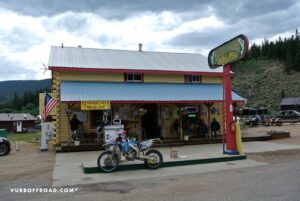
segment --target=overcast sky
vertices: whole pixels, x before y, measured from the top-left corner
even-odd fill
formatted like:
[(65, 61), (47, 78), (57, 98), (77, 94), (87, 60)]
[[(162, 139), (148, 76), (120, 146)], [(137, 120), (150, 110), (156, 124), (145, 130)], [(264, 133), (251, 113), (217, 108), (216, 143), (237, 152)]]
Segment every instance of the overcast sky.
[(43, 63), (47, 65), (51, 46), (61, 45), (74, 47), (80, 45), (84, 47), (132, 50), (138, 50), (138, 43), (143, 43), (143, 50), (148, 51), (189, 52), (201, 53), (207, 56), (209, 50), (241, 33), (247, 35), (251, 43), (261, 43), (264, 37), (273, 40), (279, 36), (288, 37), (295, 33), (295, 29), (300, 27), (300, 1), (294, 0), (159, 0), (0, 0), (0, 81), (9, 80), (21, 80), (50, 78), (50, 72), (43, 73)]

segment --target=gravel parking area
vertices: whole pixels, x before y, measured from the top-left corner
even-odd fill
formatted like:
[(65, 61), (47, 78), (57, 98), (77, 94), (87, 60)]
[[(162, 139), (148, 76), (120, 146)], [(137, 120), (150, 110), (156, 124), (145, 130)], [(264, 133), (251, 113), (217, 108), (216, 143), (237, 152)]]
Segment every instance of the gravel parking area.
[[(55, 161), (55, 153), (51, 152), (40, 152), (40, 143), (33, 143), (19, 142), (20, 151), (16, 151), (14, 141), (12, 142), (12, 150), (10, 154), (6, 156), (0, 158), (0, 180), (4, 182), (19, 181), (28, 181), (41, 182), (46, 184), (51, 185), (53, 181), (52, 180), (53, 172)], [(247, 132), (251, 135), (251, 133), (262, 133), (266, 132), (270, 130), (285, 131), (289, 131), (292, 137), (283, 139), (271, 140), (275, 143), (292, 144), (300, 145), (300, 123), (295, 124), (285, 124), (280, 127), (274, 126), (266, 127), (262, 126), (251, 128), (247, 128)], [(248, 158), (264, 162), (275, 163), (282, 161), (295, 160), (293, 159), (300, 160), (300, 150), (286, 150), (284, 151), (266, 152), (262, 153), (248, 154)]]
[[(248, 133), (251, 135), (251, 133), (266, 133), (266, 132), (271, 130), (280, 131), (285, 131), (290, 132), (290, 138), (277, 139), (270, 141), (274, 143), (289, 144), (296, 145), (300, 145), (300, 123), (296, 123), (294, 124), (284, 124), (280, 127), (276, 126), (268, 126), (270, 127), (260, 126), (251, 128), (247, 128)], [(263, 162), (272, 163), (270, 164), (286, 162), (294, 160), (300, 160), (300, 149), (295, 149), (293, 150), (284, 150), (268, 152), (258, 153), (253, 153), (247, 154), (247, 157), (254, 160)]]
[(17, 180), (22, 181), (26, 181), (30, 180), (35, 181), (52, 184), (52, 177), (55, 160), (55, 153), (51, 152), (40, 152), (40, 143), (33, 143), (19, 142), (19, 151), (16, 151), (15, 142), (11, 142), (12, 144), (12, 150), (9, 155), (0, 158), (0, 181), (15, 181)]
[(246, 130), (249, 135), (253, 134), (266, 133), (273, 130), (276, 131), (285, 131), (290, 132), (290, 138), (288, 138), (272, 140), (273, 143), (277, 143), (292, 144), (300, 145), (300, 123), (288, 124), (290, 123), (286, 123), (281, 126), (267, 126), (269, 127), (264, 126), (260, 126), (248, 128), (246, 128)]

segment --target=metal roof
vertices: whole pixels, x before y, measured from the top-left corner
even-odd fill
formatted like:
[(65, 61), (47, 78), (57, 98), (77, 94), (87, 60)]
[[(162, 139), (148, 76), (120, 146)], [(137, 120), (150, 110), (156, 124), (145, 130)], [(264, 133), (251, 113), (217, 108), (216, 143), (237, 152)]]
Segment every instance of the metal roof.
[(147, 70), (170, 71), (207, 72), (222, 72), (222, 68), (214, 69), (209, 69), (207, 58), (201, 54), (189, 53), (175, 53), (161, 52), (139, 51), (120, 50), (87, 48), (77, 47), (64, 47), (52, 46), (51, 49), (48, 64), (49, 67), (83, 68), (96, 69), (107, 69), (130, 70)]
[(0, 121), (35, 121), (36, 119), (35, 117), (28, 113), (0, 113)]
[[(112, 83), (90, 82), (84, 82), (62, 81), (61, 84), (61, 101), (106, 101), (120, 101), (163, 102), (172, 102), (205, 101), (223, 101), (223, 86), (220, 84), (179, 84), (145, 83)], [(232, 91), (233, 100), (239, 101), (243, 101), (244, 99)]]
[(297, 98), (286, 98), (282, 99), (281, 103), (279, 104), (282, 105), (300, 105), (300, 97), (295, 97)]

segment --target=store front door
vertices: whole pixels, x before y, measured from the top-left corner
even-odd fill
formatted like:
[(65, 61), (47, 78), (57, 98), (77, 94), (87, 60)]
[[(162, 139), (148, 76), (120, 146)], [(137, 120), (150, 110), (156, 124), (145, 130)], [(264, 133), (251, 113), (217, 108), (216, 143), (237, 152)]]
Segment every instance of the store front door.
[(142, 107), (148, 111), (142, 116), (142, 124), (141, 122), (142, 130), (142, 138), (145, 139), (156, 138), (160, 136), (159, 134), (158, 123), (158, 106), (154, 104), (147, 104)]

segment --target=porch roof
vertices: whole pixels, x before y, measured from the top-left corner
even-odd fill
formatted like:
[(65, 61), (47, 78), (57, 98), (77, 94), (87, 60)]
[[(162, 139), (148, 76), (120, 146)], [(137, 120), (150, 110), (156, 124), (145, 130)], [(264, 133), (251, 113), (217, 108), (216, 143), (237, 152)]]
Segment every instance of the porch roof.
[[(148, 102), (156, 103), (163, 102), (175, 102), (179, 103), (190, 102), (219, 102), (223, 100), (223, 86), (220, 84), (188, 84), (154, 83), (114, 83), (92, 82), (61, 81), (61, 88), (60, 100), (63, 102), (95, 101), (127, 102), (139, 102), (143, 103)], [(233, 92), (232, 93), (232, 97), (234, 101), (245, 101), (242, 97)]]

